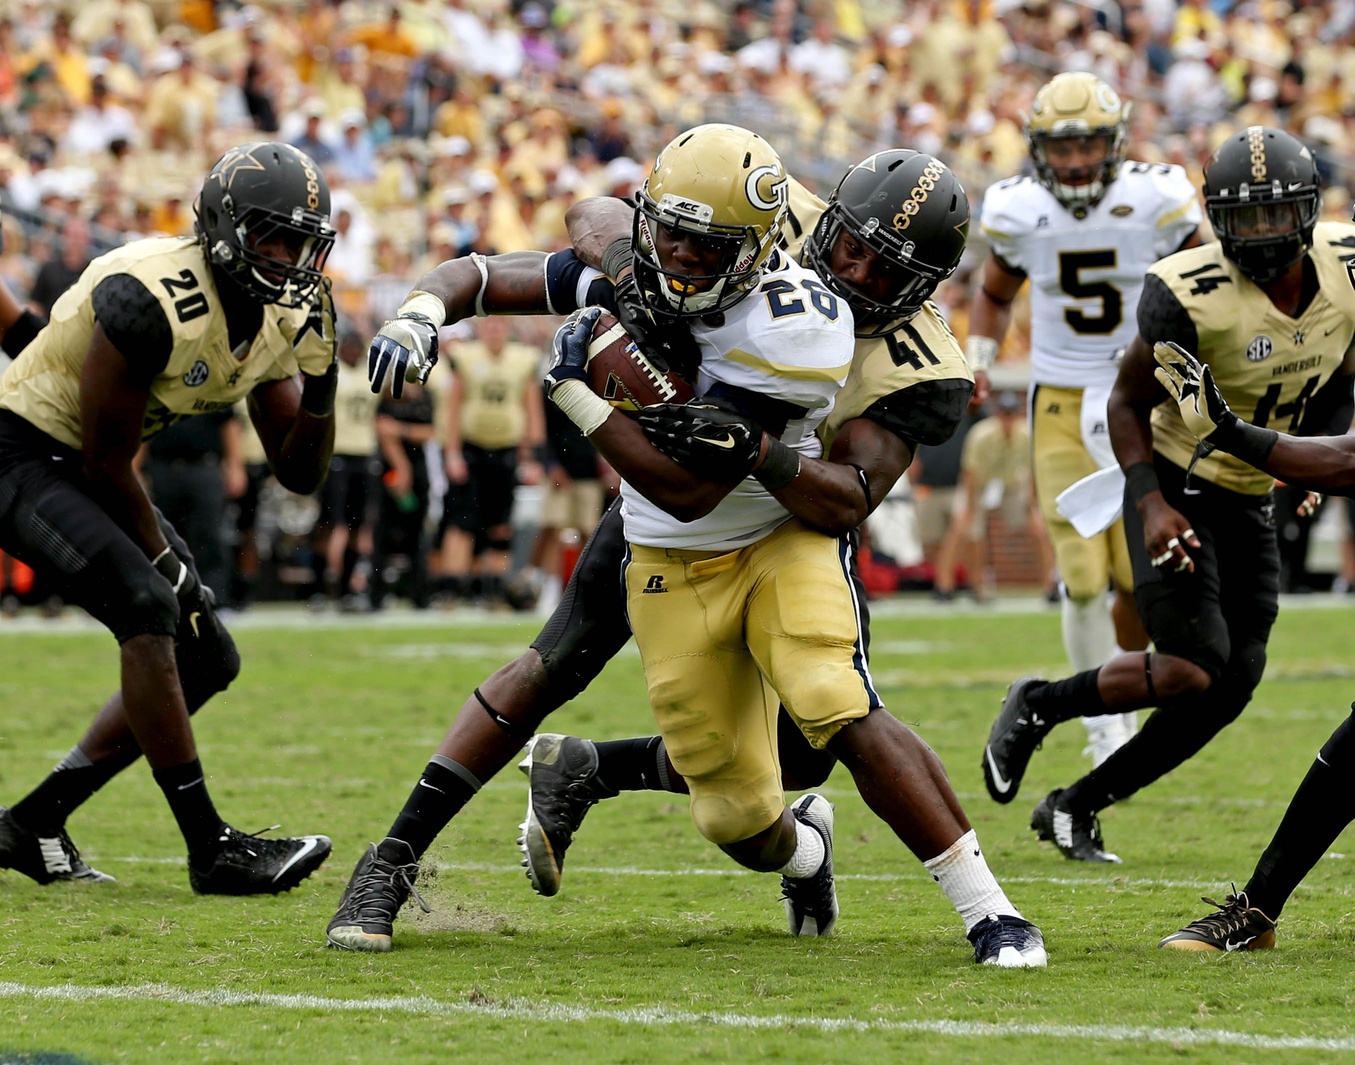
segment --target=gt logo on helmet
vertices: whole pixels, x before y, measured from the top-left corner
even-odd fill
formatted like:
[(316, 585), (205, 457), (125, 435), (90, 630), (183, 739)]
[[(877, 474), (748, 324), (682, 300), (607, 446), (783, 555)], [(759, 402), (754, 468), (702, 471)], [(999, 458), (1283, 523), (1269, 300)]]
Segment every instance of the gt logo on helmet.
[[(775, 210), (786, 204), (788, 199), (788, 180), (781, 168), (775, 165), (766, 164), (750, 170), (745, 183), (745, 192), (748, 199), (755, 207), (764, 210)], [(763, 179), (770, 179), (771, 183), (767, 195), (763, 194), (761, 187)]]

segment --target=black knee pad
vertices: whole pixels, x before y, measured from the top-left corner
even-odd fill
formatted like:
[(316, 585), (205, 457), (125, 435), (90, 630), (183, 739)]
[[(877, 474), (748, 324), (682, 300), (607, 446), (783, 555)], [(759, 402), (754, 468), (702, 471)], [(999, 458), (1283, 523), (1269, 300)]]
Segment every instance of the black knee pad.
[(212, 696), (226, 689), (239, 674), (241, 662), (238, 650), (231, 636), (217, 616), (211, 592), (200, 585), (181, 604), (180, 622), (176, 634), (176, 662), (185, 699), (190, 714), (195, 712)]
[(1136, 602), (1145, 627), (1152, 637), (1156, 651), (1189, 661), (1217, 680), (1223, 673), (1230, 657), (1230, 638), (1225, 620), (1216, 614), (1185, 616), (1180, 612), (1180, 600), (1168, 586), (1159, 583), (1139, 586), (1135, 591)]
[(112, 616), (109, 627), (120, 645), (140, 635), (172, 635), (176, 630), (180, 616), (180, 605), (169, 583), (151, 567), (147, 566), (146, 570), (129, 575), (130, 579), (120, 587), (103, 589), (113, 604), (121, 600), (121, 605)]

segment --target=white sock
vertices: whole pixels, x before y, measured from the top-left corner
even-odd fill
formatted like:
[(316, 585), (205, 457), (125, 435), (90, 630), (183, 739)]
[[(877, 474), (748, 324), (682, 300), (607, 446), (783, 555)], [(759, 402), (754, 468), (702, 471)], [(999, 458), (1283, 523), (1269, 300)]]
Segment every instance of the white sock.
[(948, 897), (964, 921), (966, 933), (990, 915), (1008, 914), (1022, 916), (1009, 900), (989, 869), (979, 847), (975, 830), (971, 829), (941, 854), (922, 863)]
[(797, 845), (795, 851), (791, 858), (778, 872), (792, 878), (806, 878), (815, 874), (822, 867), (826, 852), (823, 838), (814, 828), (796, 819)]
[(1061, 603), (1063, 643), (1070, 662), (1076, 673), (1097, 668), (1113, 656), (1116, 650), (1116, 636), (1108, 605), (1103, 595), (1084, 600), (1075, 600), (1068, 597), (1066, 591)]

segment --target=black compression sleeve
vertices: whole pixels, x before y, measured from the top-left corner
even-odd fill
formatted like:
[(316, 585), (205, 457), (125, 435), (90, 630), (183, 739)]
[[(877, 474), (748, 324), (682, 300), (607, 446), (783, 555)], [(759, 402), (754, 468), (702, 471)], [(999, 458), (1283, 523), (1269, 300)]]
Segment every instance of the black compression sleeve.
[(92, 292), (92, 303), (96, 319), (112, 343), (123, 355), (131, 367), (149, 379), (163, 372), (169, 361), (174, 342), (172, 329), (163, 307), (142, 282), (127, 274), (114, 274), (101, 281)]
[(913, 445), (937, 446), (946, 442), (953, 436), (965, 416), (973, 390), (973, 382), (964, 379), (953, 378), (920, 382), (878, 399), (862, 415)]

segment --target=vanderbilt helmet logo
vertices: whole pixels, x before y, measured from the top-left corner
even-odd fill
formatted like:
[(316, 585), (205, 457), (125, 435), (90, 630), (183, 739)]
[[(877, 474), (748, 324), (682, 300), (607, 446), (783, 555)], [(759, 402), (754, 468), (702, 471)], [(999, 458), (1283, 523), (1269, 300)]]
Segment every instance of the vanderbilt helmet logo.
[[(745, 183), (745, 192), (748, 199), (754, 206), (762, 210), (776, 210), (785, 205), (788, 199), (788, 181), (782, 169), (776, 165), (766, 164), (750, 170)], [(766, 193), (761, 189), (765, 178), (768, 183)]]
[(927, 201), (937, 182), (944, 176), (945, 168), (938, 160), (932, 157), (919, 176), (917, 183), (892, 220), (893, 228), (900, 233), (907, 230), (911, 224), (912, 219)]
[(1247, 131), (1247, 139), (1250, 156), (1251, 174), (1253, 181), (1263, 184), (1266, 180), (1267, 168), (1263, 126), (1250, 126)]
[(182, 378), (184, 384), (189, 387), (198, 387), (205, 383), (209, 376), (209, 368), (206, 362), (202, 360), (197, 360)]
[(1257, 335), (1249, 344), (1245, 352), (1246, 359), (1251, 362), (1259, 362), (1270, 356), (1273, 350), (1273, 343), (1267, 335)]

